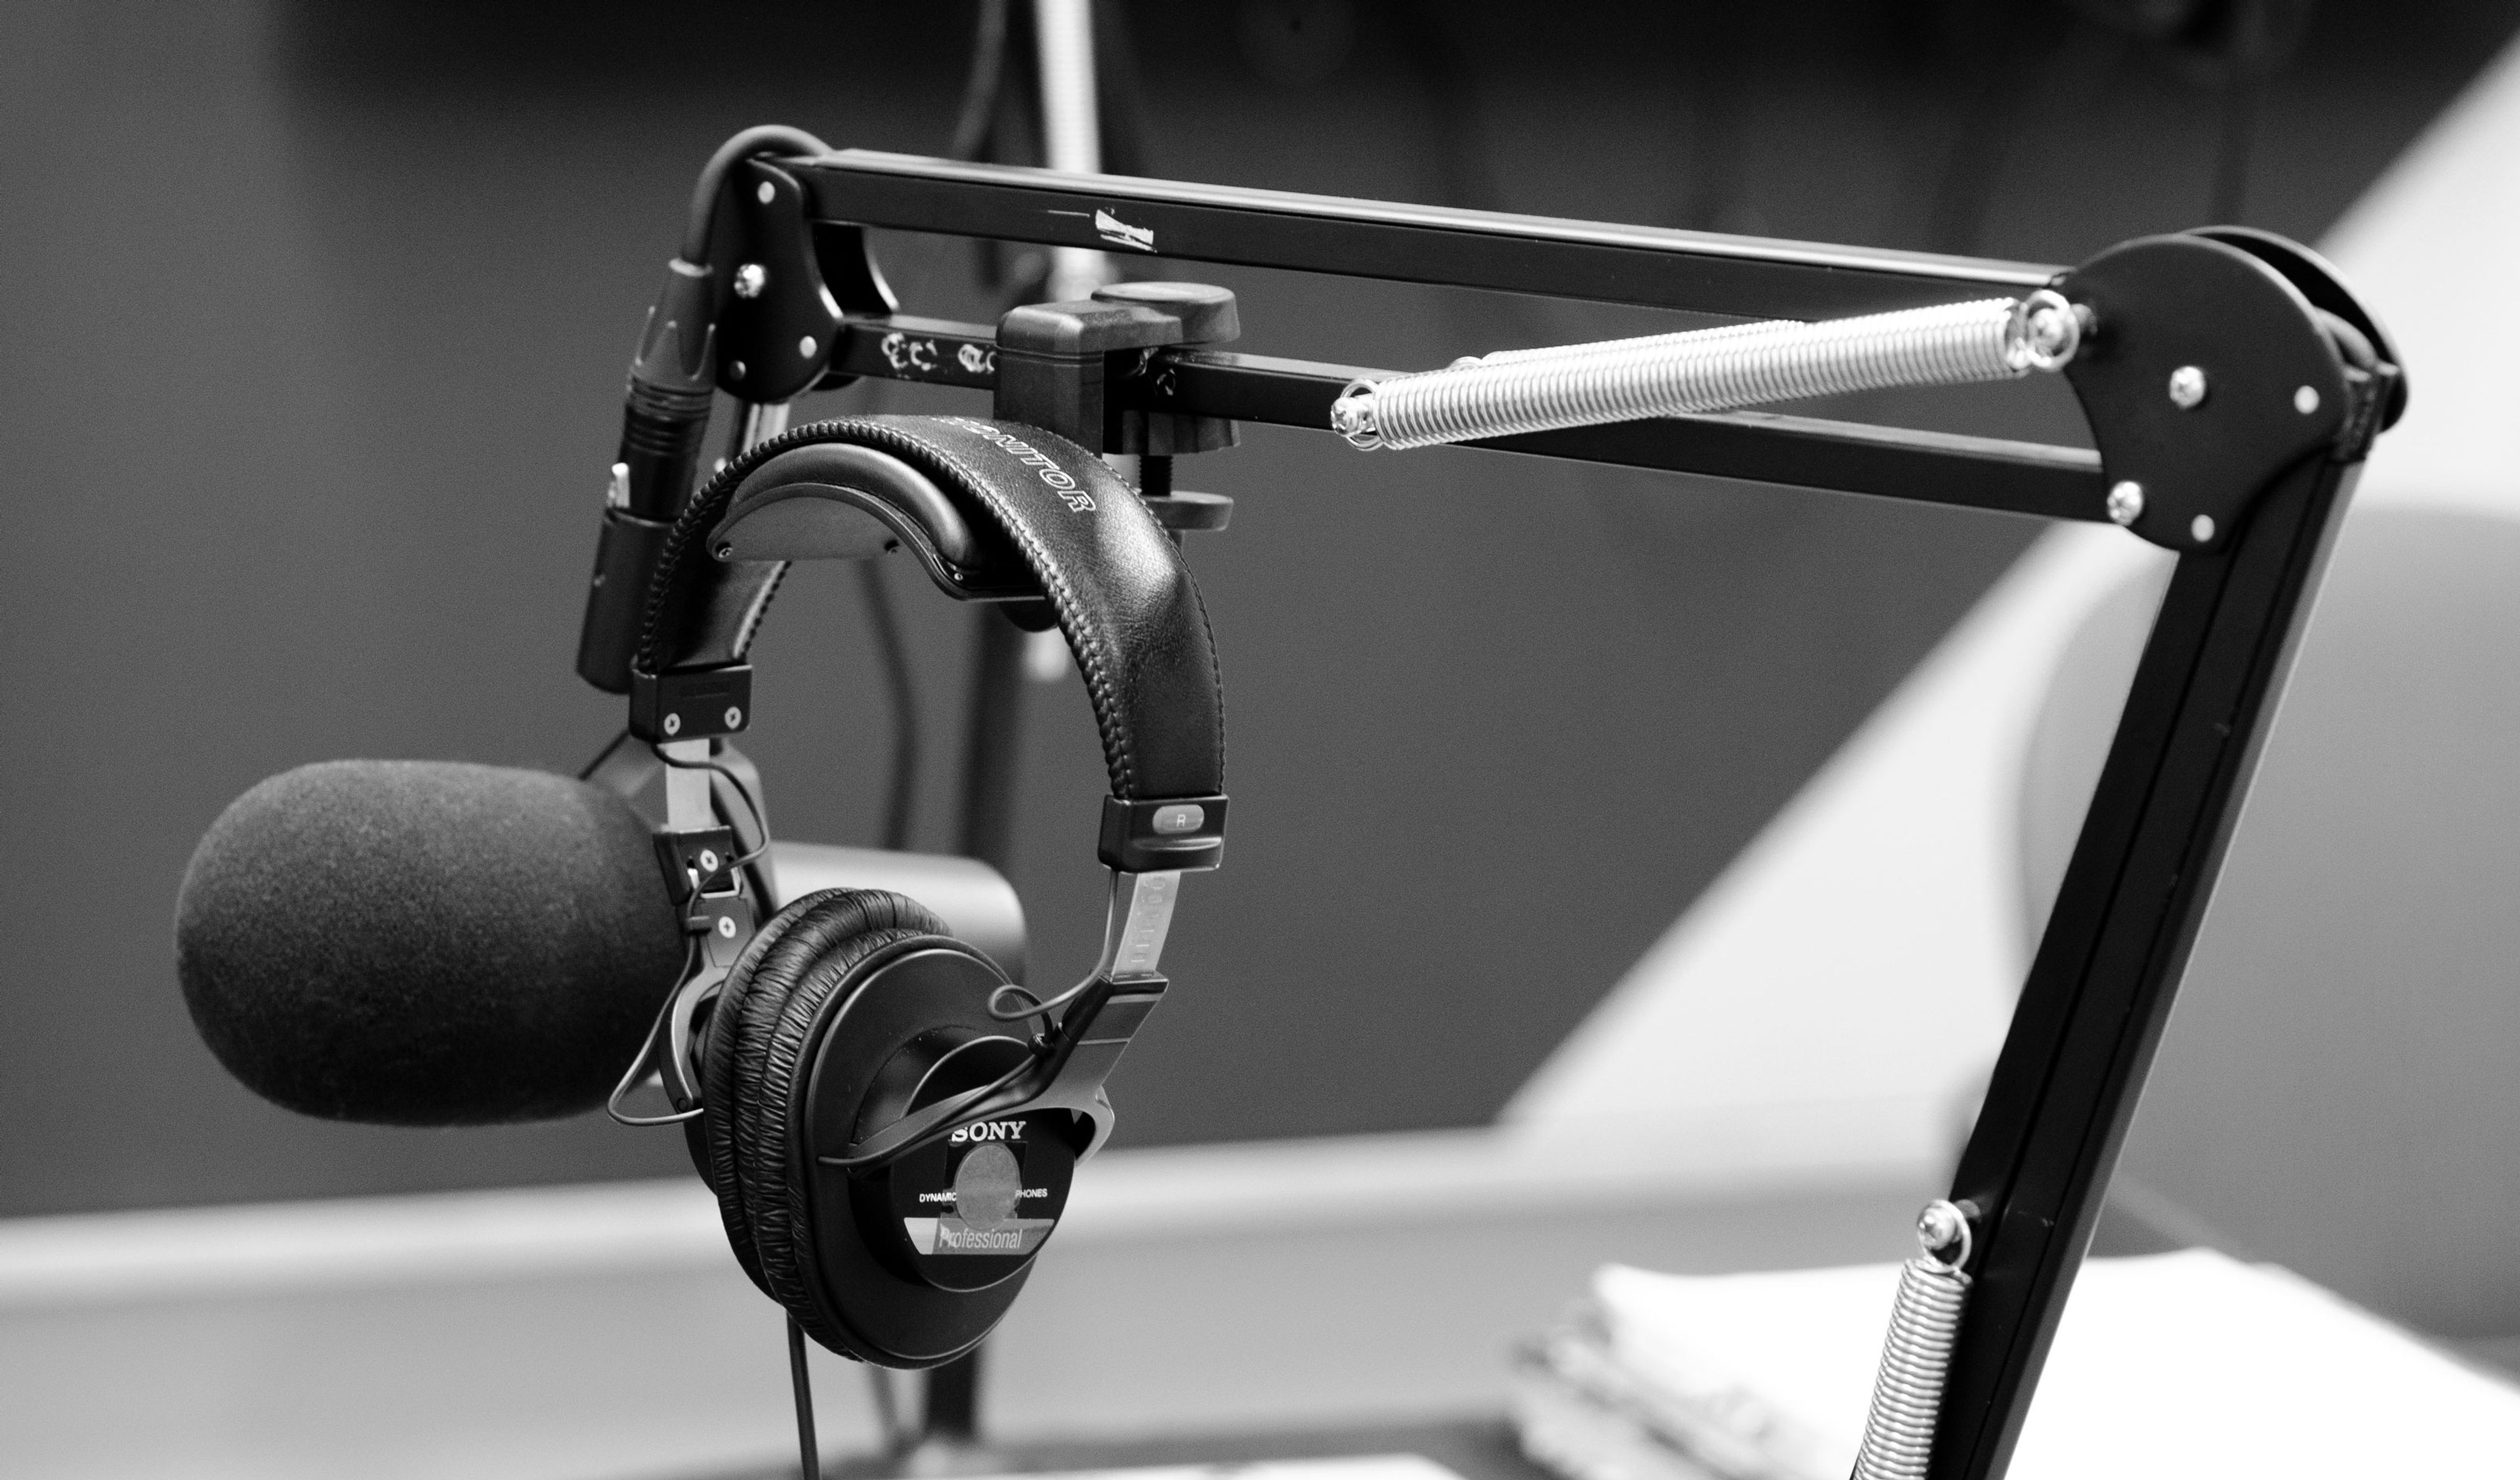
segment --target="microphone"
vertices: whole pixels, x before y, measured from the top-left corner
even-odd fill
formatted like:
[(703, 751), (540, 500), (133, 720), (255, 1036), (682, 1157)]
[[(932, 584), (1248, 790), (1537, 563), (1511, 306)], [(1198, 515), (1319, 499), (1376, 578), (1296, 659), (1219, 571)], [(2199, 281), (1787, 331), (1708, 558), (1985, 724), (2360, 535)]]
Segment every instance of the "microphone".
[(256, 785), (210, 827), (189, 863), (177, 900), (177, 973), (195, 1024), (215, 1057), (246, 1086), (282, 1106), (317, 1117), (406, 1126), (477, 1125), (559, 1118), (602, 1105), (681, 975), (686, 946), (646, 822), (613, 791), (547, 773), (459, 763), (351, 760), (307, 765)]

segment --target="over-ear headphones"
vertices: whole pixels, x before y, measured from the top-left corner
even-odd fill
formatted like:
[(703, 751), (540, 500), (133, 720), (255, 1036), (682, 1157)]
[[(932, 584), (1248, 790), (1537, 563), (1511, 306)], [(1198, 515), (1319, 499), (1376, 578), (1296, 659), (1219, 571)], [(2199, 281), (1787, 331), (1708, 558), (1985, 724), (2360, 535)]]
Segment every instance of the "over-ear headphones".
[[(1096, 456), (1058, 435), (1013, 424), (953, 417), (864, 417), (812, 424), (752, 448), (708, 480), (671, 526), (655, 567), (633, 673), (631, 729), (668, 763), (668, 822), (658, 849), (696, 943), (693, 968), (669, 1003), (650, 1051), (743, 1269), (809, 1335), (835, 1352), (897, 1368), (940, 1365), (975, 1347), (1009, 1308), (1064, 1207), (1073, 1166), (1108, 1138), (1113, 1114), (1102, 1084), (1167, 983), (1157, 970), (1182, 873), (1218, 865), (1224, 830), (1222, 693), (1205, 613), (1179, 551), (1126, 483)], [(759, 801), (747, 769), (716, 758), (713, 742), (748, 725), (752, 696), (746, 651), (789, 560), (869, 556), (907, 548), (950, 596), (1003, 603), (1021, 624), (1061, 630), (1089, 693), (1110, 774), (1097, 852), (1112, 876), (1102, 960), (1074, 989), (1038, 999), (917, 902), (887, 891), (828, 889), (801, 897), (754, 929), (751, 900), (769, 895)], [(729, 825), (708, 808), (711, 795), (735, 801)]]

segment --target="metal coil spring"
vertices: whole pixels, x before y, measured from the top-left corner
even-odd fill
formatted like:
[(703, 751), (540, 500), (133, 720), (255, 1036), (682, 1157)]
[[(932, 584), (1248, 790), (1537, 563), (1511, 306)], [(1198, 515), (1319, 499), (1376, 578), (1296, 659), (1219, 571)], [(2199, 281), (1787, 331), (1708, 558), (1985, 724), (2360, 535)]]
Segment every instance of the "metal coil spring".
[(1992, 299), (1816, 323), (1771, 322), (1551, 350), (1509, 351), (1435, 372), (1352, 382), (1331, 409), (1331, 426), (1357, 447), (1398, 449), (1777, 402), (1850, 391), (1911, 385), (1943, 385), (2010, 379), (2033, 369), (2059, 369), (2078, 347), (2084, 325), (2078, 311), (2049, 290), (2023, 299)]
[(1853, 1480), (1922, 1480), (1927, 1468), (1950, 1361), (1971, 1279), (1963, 1271), (1970, 1250), (1970, 1223), (1959, 1206), (1939, 1200), (1926, 1208), (1916, 1229), (1921, 1252), (1905, 1264)]

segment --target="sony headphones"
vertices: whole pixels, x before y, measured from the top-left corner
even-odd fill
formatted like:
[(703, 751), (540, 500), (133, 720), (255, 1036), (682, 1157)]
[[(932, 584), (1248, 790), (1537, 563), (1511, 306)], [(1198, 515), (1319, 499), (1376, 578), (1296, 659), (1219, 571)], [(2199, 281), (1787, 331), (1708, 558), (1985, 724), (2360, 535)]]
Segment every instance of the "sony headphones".
[[(1005, 1314), (1063, 1210), (1073, 1167), (1108, 1138), (1114, 1116), (1102, 1083), (1167, 983), (1157, 970), (1182, 873), (1217, 867), (1225, 824), (1222, 692), (1205, 612), (1179, 551), (1123, 478), (1068, 439), (1016, 424), (956, 417), (880, 416), (819, 422), (761, 443), (727, 465), (695, 496), (663, 537), (631, 676), (631, 730), (670, 767), (660, 859), (694, 943), (691, 964), (627, 1084), (654, 1069), (685, 1130), (742, 1266), (807, 1334), (837, 1353), (892, 1368), (931, 1368), (973, 1349)], [(869, 557), (906, 548), (951, 597), (1003, 604), (1020, 626), (1062, 631), (1090, 695), (1109, 773), (1097, 852), (1112, 875), (1102, 958), (1080, 985), (1039, 999), (912, 898), (880, 890), (827, 889), (801, 897), (756, 927), (753, 900), (772, 898), (760, 800), (751, 771), (718, 743), (749, 721), (751, 639), (789, 561)]]

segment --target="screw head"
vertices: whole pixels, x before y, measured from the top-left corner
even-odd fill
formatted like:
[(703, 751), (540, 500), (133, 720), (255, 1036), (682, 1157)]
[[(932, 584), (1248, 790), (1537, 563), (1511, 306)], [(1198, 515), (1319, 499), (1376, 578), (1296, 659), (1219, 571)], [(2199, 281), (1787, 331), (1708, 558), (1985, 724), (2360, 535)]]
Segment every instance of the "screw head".
[(718, 858), (713, 849), (703, 849), (698, 859), (702, 874), (713, 874), (717, 872), (719, 865)]
[(724, 713), (724, 721), (727, 727), (731, 729), (740, 728), (742, 721), (742, 712), (739, 706), (729, 706)]
[(2076, 323), (2070, 309), (2054, 303), (2041, 303), (2028, 316), (2028, 337), (2033, 348), (2044, 356), (2053, 356), (2063, 351), (2075, 336)]
[(2297, 388), (2293, 396), (2293, 405), (2297, 413), (2306, 416), (2313, 415), (2318, 410), (2321, 398), (2318, 390), (2313, 386), (2305, 384)]
[(748, 299), (757, 297), (766, 286), (768, 274), (763, 264), (747, 262), (737, 268), (732, 281), (733, 290), (738, 296)]
[(2216, 522), (2210, 516), (2199, 514), (2192, 519), (2190, 526), (2190, 532), (2195, 542), (2201, 545), (2211, 543), (2216, 531)]
[(2129, 526), (2142, 515), (2145, 501), (2144, 491), (2139, 483), (2132, 480), (2121, 480), (2111, 487), (2106, 498), (2106, 512), (2111, 520), (2121, 526)]
[(775, 185), (768, 181), (763, 181), (758, 186), (756, 192), (756, 198), (759, 202), (766, 205), (772, 202), (776, 197)]
[(813, 336), (807, 336), (800, 338), (798, 345), (798, 352), (801, 358), (812, 359), (819, 346), (818, 341)]
[(665, 734), (669, 736), (678, 734), (683, 725), (678, 713), (669, 713), (664, 717), (662, 728)]
[(737, 932), (737, 925), (732, 917), (720, 916), (715, 928), (717, 934), (724, 938), (732, 939)]
[(739, 359), (730, 363), (728, 370), (730, 379), (740, 381), (746, 378), (746, 364)]
[(2200, 367), (2189, 365), (2173, 370), (2168, 382), (2168, 394), (2174, 405), (2182, 410), (2192, 410), (2205, 400), (2207, 392), (2207, 378)]
[(1916, 1235), (1921, 1258), (1948, 1271), (1956, 1271), (1968, 1262), (1973, 1241), (1968, 1215), (1960, 1206), (1939, 1199), (1921, 1211), (1916, 1227)]
[(2017, 373), (2033, 369), (2051, 372), (2060, 370), (2073, 359), (2091, 326), (2088, 310), (2070, 302), (2052, 290), (2041, 289), (2016, 303), (2004, 330), (2003, 356), (2006, 364)]

